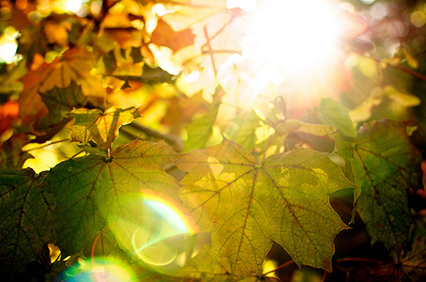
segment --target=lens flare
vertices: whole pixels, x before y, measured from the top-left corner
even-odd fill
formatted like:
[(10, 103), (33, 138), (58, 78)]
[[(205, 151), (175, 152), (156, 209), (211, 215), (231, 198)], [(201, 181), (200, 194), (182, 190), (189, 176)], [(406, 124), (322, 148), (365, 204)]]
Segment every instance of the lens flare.
[(71, 266), (71, 268), (78, 268), (80, 269), (79, 273), (75, 275), (65, 273), (62, 275), (67, 277), (66, 281), (73, 282), (113, 282), (120, 281), (124, 282), (131, 281), (136, 281), (135, 275), (129, 267), (117, 262), (111, 259), (100, 257), (98, 258), (93, 258), (89, 260), (80, 260), (78, 264)]
[(177, 202), (166, 195), (149, 191), (143, 191), (143, 203), (154, 211), (164, 219), (175, 227), (178, 234), (188, 233), (193, 234), (198, 231), (198, 227), (195, 224), (194, 220), (184, 208)]
[[(166, 270), (180, 267), (182, 263), (176, 263), (180, 256), (186, 257), (187, 247), (187, 237), (198, 232), (198, 228), (194, 223), (192, 218), (180, 204), (165, 195), (145, 190), (142, 194), (144, 209), (148, 212), (152, 213), (148, 226), (142, 226), (134, 231), (132, 238), (132, 244), (134, 252), (145, 264), (154, 269)], [(193, 249), (193, 246), (188, 249)]]

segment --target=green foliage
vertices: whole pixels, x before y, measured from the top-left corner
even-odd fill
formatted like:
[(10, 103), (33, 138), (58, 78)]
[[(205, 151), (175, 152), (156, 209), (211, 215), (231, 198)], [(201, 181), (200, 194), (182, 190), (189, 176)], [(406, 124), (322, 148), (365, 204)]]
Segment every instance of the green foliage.
[(2, 217), (0, 232), (1, 239), (0, 244), (1, 272), (9, 272), (20, 271), (22, 266), (35, 260), (37, 260), (44, 244), (52, 240), (52, 230), (46, 227), (50, 220), (55, 209), (55, 199), (50, 192), (37, 186), (45, 179), (45, 174), (41, 175), (37, 175), (30, 169), (23, 170), (11, 169), (5, 169), (0, 172), (0, 177), (1, 181), (0, 188), (1, 201), (0, 210)]
[(382, 241), (388, 249), (394, 247), (400, 248), (407, 242), (409, 230), (413, 221), (408, 205), (406, 194), (409, 187), (417, 192), (419, 183), (418, 174), (420, 161), (419, 152), (411, 145), (405, 132), (406, 128), (404, 124), (400, 124), (388, 121), (378, 121), (364, 126), (352, 145), (355, 157), (362, 166), (364, 172), (362, 176), (361, 192), (355, 206), (366, 224), (369, 233), (373, 241)]
[(177, 166), (188, 173), (182, 182), (186, 186), (179, 192), (182, 198), (202, 229), (211, 232), (213, 241), (212, 252), (215, 261), (221, 257), (227, 257), (230, 261), (233, 277), (242, 278), (250, 274), (262, 275), (262, 260), (271, 246), (273, 240), (282, 245), (298, 264), (306, 264), (331, 270), (331, 257), (333, 253), (333, 239), (346, 226), (331, 207), (328, 201), (328, 195), (342, 188), (353, 187), (346, 179), (338, 166), (331, 162), (326, 155), (300, 148), (288, 153), (274, 155), (266, 159), (259, 165), (251, 155), (240, 146), (230, 141), (225, 141), (221, 144), (202, 151), (195, 151), (177, 161)]

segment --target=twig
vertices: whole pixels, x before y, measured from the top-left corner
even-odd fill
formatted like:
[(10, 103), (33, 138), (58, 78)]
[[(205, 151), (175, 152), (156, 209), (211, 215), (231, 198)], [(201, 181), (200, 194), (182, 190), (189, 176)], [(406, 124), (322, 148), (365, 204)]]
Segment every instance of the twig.
[[(183, 149), (183, 142), (178, 137), (167, 134), (162, 133), (146, 127), (140, 124), (136, 123), (132, 123), (127, 126), (130, 126), (148, 135), (159, 139), (163, 139), (171, 145), (176, 152), (181, 152)], [(139, 136), (135, 136), (131, 133), (127, 131), (126, 132), (126, 127), (121, 127), (120, 132), (129, 136), (132, 138), (136, 139), (140, 139), (140, 134)]]
[(267, 272), (262, 274), (264, 276), (266, 275), (274, 272), (285, 267), (294, 263), (294, 260), (291, 260), (279, 266), (273, 270)]
[(28, 152), (30, 151), (42, 149), (51, 145), (52, 145), (63, 142), (72, 140), (68, 138), (67, 139), (57, 140), (59, 141), (54, 141), (49, 143), (36, 148), (32, 148), (27, 150), (23, 150), (23, 152)]

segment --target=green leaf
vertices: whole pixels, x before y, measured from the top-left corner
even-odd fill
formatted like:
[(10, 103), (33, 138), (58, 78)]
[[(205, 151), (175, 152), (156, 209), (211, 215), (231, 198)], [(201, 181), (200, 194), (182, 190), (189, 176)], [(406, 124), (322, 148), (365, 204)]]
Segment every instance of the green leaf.
[[(45, 227), (51, 218), (55, 207), (55, 203), (52, 195), (47, 191), (37, 186), (43, 181), (45, 175), (36, 175), (32, 169), (21, 170), (17, 169), (5, 169), (0, 172), (0, 193), (1, 197), (0, 208), (0, 212), (2, 219), (0, 222), (0, 266), (6, 268), (6, 272), (15, 272), (22, 269), (26, 264), (37, 259), (41, 251), (44, 244), (53, 241), (50, 229)], [(0, 270), (3, 274), (4, 269)]]
[(331, 270), (331, 258), (334, 252), (333, 240), (340, 231), (347, 228), (329, 203), (329, 194), (341, 189), (354, 186), (344, 176), (339, 167), (324, 154), (297, 147), (291, 152), (269, 156), (260, 166), (244, 148), (234, 142), (226, 140), (219, 145), (200, 151), (193, 151), (176, 162), (177, 166), (188, 173), (181, 183), (185, 185), (180, 192), (181, 197), (202, 231), (212, 232), (212, 250), (213, 262), (226, 257), (229, 261), (234, 279), (252, 275), (262, 275), (262, 261), (271, 246), (271, 240), (278, 242), (293, 258), (297, 264), (305, 264)]
[(249, 112), (242, 113), (233, 121), (235, 126), (235, 127), (225, 132), (225, 137), (241, 145), (250, 152), (253, 149), (255, 145), (265, 140), (273, 134), (273, 129), (264, 123), (259, 117), (253, 109)]
[(407, 240), (410, 227), (413, 222), (412, 216), (408, 206), (407, 192), (408, 188), (419, 189), (418, 184), (420, 165), (420, 154), (410, 142), (406, 132), (406, 124), (384, 120), (379, 122), (373, 122), (363, 126), (353, 144), (354, 156), (362, 165), (364, 172), (362, 183), (361, 192), (355, 205), (358, 212), (365, 223), (372, 242), (379, 241), (383, 242), (387, 248), (400, 248)]
[(390, 115), (397, 116), (401, 110), (387, 106), (385, 102), (390, 100), (391, 101), (395, 101), (400, 107), (404, 109), (410, 107), (418, 106), (420, 103), (420, 99), (414, 95), (400, 91), (389, 85), (382, 87), (376, 87), (372, 89), (367, 99), (349, 113), (352, 120), (357, 121), (364, 121), (372, 118), (372, 115), (374, 107), (383, 106), (389, 108)]
[(82, 94), (81, 87), (77, 85), (74, 81), (71, 81), (70, 85), (65, 88), (55, 87), (52, 89), (43, 93), (40, 93), (42, 100), (48, 108), (49, 112), (47, 116), (43, 119), (48, 119), (51, 124), (57, 123), (61, 121), (63, 117), (73, 109), (73, 107), (83, 107), (87, 101), (86, 97)]
[(388, 97), (393, 100), (394, 100), (400, 104), (404, 107), (414, 107), (420, 105), (421, 101), (420, 98), (411, 94), (400, 91), (389, 85), (386, 85), (383, 89), (383, 93)]
[(221, 104), (221, 98), (223, 95), (223, 91), (221, 87), (218, 87), (214, 96), (214, 100), (209, 109), (207, 113), (202, 116), (197, 118), (190, 124), (186, 127), (188, 138), (184, 143), (184, 151), (189, 152), (190, 150), (204, 148), (208, 142), (212, 135), (213, 131), (213, 126), (216, 120), (217, 115)]
[(111, 148), (112, 144), (118, 135), (119, 128), (123, 125), (132, 122), (134, 118), (139, 116), (139, 113), (136, 108), (124, 109), (125, 110), (112, 108), (103, 113), (100, 109), (87, 109), (83, 108), (81, 109), (74, 109), (68, 116), (75, 119), (74, 124), (69, 128), (73, 141), (81, 142), (85, 143), (92, 140), (97, 144), (99, 148), (104, 149)]
[(85, 249), (90, 239), (107, 225), (122, 244), (127, 248), (135, 229), (146, 223), (148, 215), (142, 205), (143, 201), (142, 196), (143, 191), (151, 190), (177, 199), (177, 191), (180, 186), (176, 180), (163, 171), (162, 166), (172, 163), (179, 156), (169, 147), (162, 143), (156, 143), (136, 140), (128, 144), (117, 147), (109, 157), (95, 155), (69, 160), (61, 163), (51, 170), (44, 184), (51, 190), (57, 199), (58, 208), (53, 221), (53, 225), (57, 229), (58, 239), (57, 244), (65, 255), (69, 255)]
[(331, 98), (326, 98), (321, 100), (319, 108), (319, 112), (321, 117), (324, 122), (338, 129), (345, 135), (349, 137), (355, 138), (357, 133), (353, 123), (348, 114), (349, 110), (339, 103), (335, 101)]

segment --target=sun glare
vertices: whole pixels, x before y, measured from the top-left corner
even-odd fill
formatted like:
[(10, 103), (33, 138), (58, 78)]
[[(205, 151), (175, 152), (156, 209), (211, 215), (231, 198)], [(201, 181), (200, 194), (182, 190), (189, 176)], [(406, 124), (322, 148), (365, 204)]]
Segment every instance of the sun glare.
[(333, 16), (332, 9), (326, 0), (287, 1), (277, 0), (269, 0), (262, 3), (258, 8), (255, 17), (253, 32), (247, 39), (247, 48), (245, 51), (262, 58), (269, 67), (284, 73), (287, 75), (315, 67), (333, 54), (333, 47), (338, 31), (337, 25), (333, 20)]

